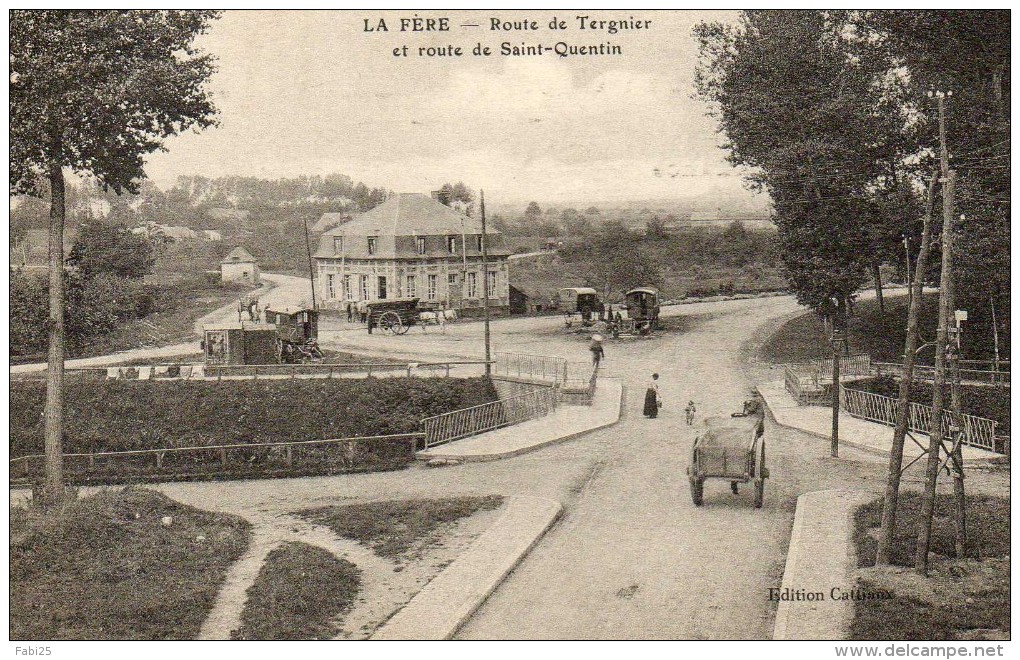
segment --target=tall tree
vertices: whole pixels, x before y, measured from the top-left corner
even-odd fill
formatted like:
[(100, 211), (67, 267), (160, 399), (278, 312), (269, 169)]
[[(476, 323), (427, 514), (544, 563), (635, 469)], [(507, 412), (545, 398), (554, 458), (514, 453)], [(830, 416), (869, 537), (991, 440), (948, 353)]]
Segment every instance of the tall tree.
[(91, 177), (116, 192), (137, 190), (138, 180), (144, 177), (143, 155), (162, 148), (164, 139), (188, 129), (212, 126), (216, 111), (204, 85), (214, 69), (212, 58), (197, 50), (193, 42), (219, 13), (212, 11), (109, 11), (23, 10), (10, 12), (10, 192), (40, 193), (40, 179), (48, 181), (50, 201), (49, 254), (49, 344), (45, 428), (46, 480), (43, 495), (46, 504), (58, 504), (64, 497), (62, 469), (64, 318), (63, 234), (65, 218), (65, 169)]
[(800, 303), (819, 311), (843, 313), (855, 292), (868, 278), (873, 252), (870, 236), (862, 230), (865, 219), (874, 218), (873, 193), (885, 180), (887, 163), (900, 161), (905, 118), (888, 89), (876, 84), (889, 69), (881, 53), (852, 53), (845, 39), (844, 15), (817, 11), (762, 11), (745, 11), (737, 28), (711, 23), (696, 27), (702, 57), (695, 75), (698, 93), (711, 104), (721, 130), (727, 138), (730, 163), (748, 168), (747, 178), (755, 189), (767, 191), (775, 205), (785, 274)]

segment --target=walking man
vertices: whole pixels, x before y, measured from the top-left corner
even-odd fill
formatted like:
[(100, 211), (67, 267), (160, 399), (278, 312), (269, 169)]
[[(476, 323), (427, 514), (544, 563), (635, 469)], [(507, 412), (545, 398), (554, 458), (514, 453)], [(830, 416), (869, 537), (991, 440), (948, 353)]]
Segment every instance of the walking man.
[(593, 368), (597, 369), (599, 366), (601, 361), (604, 356), (604, 349), (602, 343), (602, 336), (598, 334), (592, 335), (592, 342), (589, 349), (592, 353), (592, 362)]

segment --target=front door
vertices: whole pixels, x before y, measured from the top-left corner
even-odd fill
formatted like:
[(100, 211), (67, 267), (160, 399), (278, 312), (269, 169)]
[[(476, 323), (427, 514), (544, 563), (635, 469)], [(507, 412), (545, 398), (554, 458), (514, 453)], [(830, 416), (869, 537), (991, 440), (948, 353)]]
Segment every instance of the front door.
[(385, 276), (378, 276), (377, 284), (378, 298), (381, 299), (387, 299), (387, 280)]

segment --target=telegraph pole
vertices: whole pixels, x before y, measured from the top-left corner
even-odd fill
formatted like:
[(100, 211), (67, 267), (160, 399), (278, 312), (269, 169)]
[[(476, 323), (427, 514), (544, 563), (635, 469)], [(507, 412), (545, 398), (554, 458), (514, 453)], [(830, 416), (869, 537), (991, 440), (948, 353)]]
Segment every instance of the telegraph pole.
[(482, 285), (483, 301), (484, 327), (485, 361), (485, 373), (487, 377), (491, 375), (490, 319), (488, 281), (489, 277), (487, 266), (488, 261), (487, 244), (487, 235), (484, 196), (484, 191), (480, 189), (480, 203), (482, 234), (481, 244), (482, 250), (482, 261), (483, 281)]
[(931, 532), (942, 446), (945, 436), (943, 428), (944, 398), (944, 389), (946, 382), (946, 361), (948, 349), (948, 323), (950, 311), (952, 283), (952, 253), (956, 172), (949, 168), (945, 123), (945, 97), (952, 94), (937, 92), (937, 98), (939, 115), (940, 155), (941, 167), (944, 178), (943, 197), (943, 228), (941, 244), (942, 256), (942, 267), (940, 285), (938, 327), (935, 345), (935, 369), (930, 436), (925, 477), (925, 487), (921, 513), (917, 523), (917, 542), (915, 550), (914, 569), (920, 575), (927, 576)]
[(317, 309), (315, 290), (314, 272), (308, 227), (307, 221), (307, 217), (303, 217), (303, 221), (309, 272), (310, 278), (311, 292), (312, 308), (313, 310)]

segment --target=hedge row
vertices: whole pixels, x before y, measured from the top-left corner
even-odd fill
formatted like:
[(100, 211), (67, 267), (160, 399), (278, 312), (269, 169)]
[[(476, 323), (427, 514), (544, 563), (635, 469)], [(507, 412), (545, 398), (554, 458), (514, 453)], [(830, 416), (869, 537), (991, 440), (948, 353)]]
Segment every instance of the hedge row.
[[(67, 387), (66, 396), (64, 453), (75, 453), (232, 444), (298, 441), (419, 432), (421, 418), (492, 401), (498, 397), (490, 381), (483, 378), (371, 378), (362, 380), (284, 380), (212, 382), (94, 381), (83, 387)], [(38, 381), (13, 381), (10, 390), (10, 457), (43, 453), (43, 408), (46, 384)]]

